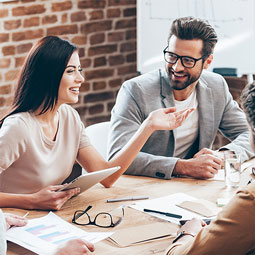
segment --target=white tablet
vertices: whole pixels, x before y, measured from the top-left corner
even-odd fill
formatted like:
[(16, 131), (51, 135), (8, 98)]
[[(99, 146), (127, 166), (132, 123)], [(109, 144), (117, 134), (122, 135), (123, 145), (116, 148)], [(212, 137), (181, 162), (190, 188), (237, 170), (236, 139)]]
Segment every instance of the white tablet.
[(57, 191), (59, 191), (66, 190), (78, 187), (80, 188), (80, 193), (81, 193), (93, 186), (117, 171), (118, 170), (120, 169), (120, 166), (116, 166), (118, 167), (114, 167), (106, 169), (88, 173), (81, 175), (69, 183), (64, 187)]

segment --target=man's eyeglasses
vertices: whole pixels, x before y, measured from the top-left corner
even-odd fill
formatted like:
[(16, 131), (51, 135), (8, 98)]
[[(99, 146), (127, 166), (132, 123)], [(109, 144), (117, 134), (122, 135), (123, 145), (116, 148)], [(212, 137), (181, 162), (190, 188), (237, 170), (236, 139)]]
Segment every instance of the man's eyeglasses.
[(166, 50), (168, 47), (168, 46), (163, 50), (165, 61), (171, 64), (175, 64), (180, 58), (182, 65), (186, 68), (193, 68), (195, 66), (196, 62), (207, 57), (206, 55), (201, 56), (203, 57), (197, 58), (197, 59), (192, 57), (186, 56), (180, 56), (176, 54)]
[(92, 207), (93, 206), (89, 206), (83, 211), (84, 210), (79, 210), (75, 211), (72, 221), (74, 224), (81, 225), (94, 225), (100, 227), (106, 228), (113, 227), (119, 224), (122, 220), (124, 216), (124, 208), (120, 207), (114, 210), (110, 213), (103, 212), (99, 213), (95, 216), (94, 220), (92, 221), (88, 213), (87, 213)]

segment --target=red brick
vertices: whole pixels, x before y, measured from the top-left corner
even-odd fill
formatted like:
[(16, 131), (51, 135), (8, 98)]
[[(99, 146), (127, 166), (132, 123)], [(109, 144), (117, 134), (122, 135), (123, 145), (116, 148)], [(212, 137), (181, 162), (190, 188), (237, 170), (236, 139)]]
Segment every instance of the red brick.
[(14, 55), (15, 53), (15, 46), (4, 46), (3, 48), (2, 46), (2, 51), (4, 56), (10, 55)]
[(40, 26), (38, 25), (40, 25), (40, 21), (39, 17), (31, 17), (33, 18), (25, 19), (24, 22), (24, 27)]
[(120, 51), (120, 52), (124, 52), (135, 51), (136, 49), (136, 42), (129, 42), (121, 44)]
[(63, 2), (58, 2), (52, 3), (52, 12), (58, 12), (72, 9), (72, 1), (61, 1)]
[(104, 57), (98, 57), (100, 58), (95, 58), (94, 61), (94, 67), (102, 66), (106, 65), (106, 58)]
[(136, 62), (136, 52), (134, 53), (128, 54), (126, 57), (127, 62)]
[(99, 82), (93, 82), (93, 90), (102, 90), (106, 88), (106, 82), (105, 81), (101, 81)]
[(0, 18), (3, 18), (8, 16), (8, 10), (6, 9), (0, 9)]
[(103, 11), (99, 10), (95, 11), (92, 11), (89, 13), (90, 19), (91, 20), (103, 19), (104, 16)]
[(81, 59), (80, 61), (82, 69), (83, 68), (87, 68), (91, 66), (91, 61), (92, 63), (91, 59)]
[(5, 76), (5, 81), (14, 81), (18, 76), (19, 70), (9, 70), (11, 71), (7, 71), (4, 76)]
[(93, 8), (105, 8), (106, 4), (106, 1), (104, 0), (96, 0), (98, 1), (92, 0), (85, 0), (83, 1), (79, 1), (78, 4), (78, 8), (84, 9)]
[(126, 31), (126, 40), (135, 39), (136, 39), (137, 35), (136, 34), (136, 30), (134, 29), (135, 30), (130, 30)]
[(102, 43), (105, 41), (105, 34), (103, 33), (96, 33), (98, 34), (91, 35), (90, 40), (90, 44), (93, 45), (97, 44)]
[(112, 29), (112, 21), (108, 20), (106, 21), (101, 21), (88, 23), (81, 26), (81, 32), (86, 34), (94, 32), (98, 32), (110, 30)]
[(124, 37), (124, 33), (122, 32), (110, 32), (108, 35), (108, 41), (111, 42), (117, 42), (122, 41)]
[(64, 13), (63, 15), (62, 13), (61, 20), (62, 25), (63, 23), (67, 23), (68, 19), (68, 17), (67, 13)]
[(114, 106), (115, 104), (115, 102), (110, 102), (108, 103), (107, 104), (107, 111), (110, 112)]
[(101, 92), (103, 93), (91, 94), (87, 94), (84, 98), (84, 102), (87, 103), (97, 102), (101, 101), (105, 101), (111, 99), (115, 98), (114, 97), (114, 96), (113, 92)]
[(120, 75), (134, 73), (136, 72), (136, 65), (130, 65), (126, 66), (123, 66), (118, 68), (118, 75)]
[(93, 115), (95, 114), (102, 113), (104, 110), (104, 105), (102, 104), (99, 104), (89, 107), (88, 112), (89, 110), (89, 114)]
[(28, 43), (24, 44), (21, 44), (17, 46), (17, 53), (24, 53), (29, 52), (30, 48), (31, 49), (33, 45), (32, 43)]
[(0, 95), (5, 95), (10, 94), (12, 90), (12, 86), (10, 84), (8, 85), (0, 86)]
[(119, 79), (114, 79), (109, 81), (109, 86), (112, 87), (120, 87), (122, 83), (122, 79), (117, 78)]
[(116, 52), (117, 50), (117, 45), (113, 44), (109, 45), (106, 45), (90, 47), (88, 51), (88, 55), (91, 56), (102, 54), (106, 54)]
[(26, 6), (20, 6), (12, 9), (12, 15), (15, 16), (20, 16), (31, 15), (44, 13), (46, 10), (43, 4), (39, 5), (40, 4), (36, 5)]
[(79, 48), (78, 51), (80, 59), (81, 58), (85, 56), (85, 49), (83, 48)]
[(25, 57), (18, 57), (16, 58), (15, 59), (15, 66), (16, 68), (22, 66), (23, 66), (23, 65), (25, 61)]
[(21, 21), (20, 19), (18, 20), (13, 20), (5, 21), (4, 24), (4, 29), (7, 30), (11, 30), (19, 28), (21, 25)]
[(86, 36), (80, 35), (81, 36), (78, 35), (72, 38), (72, 43), (73, 43), (77, 45), (85, 45), (87, 41), (87, 40)]
[(120, 17), (121, 13), (120, 9), (118, 8), (113, 8), (115, 9), (111, 8), (113, 9), (108, 9), (107, 12), (107, 18), (111, 18)]
[(42, 24), (52, 24), (57, 22), (57, 16), (55, 15), (47, 15), (43, 17), (42, 20)]
[(11, 97), (0, 97), (0, 107), (3, 106), (10, 106), (12, 102), (13, 97), (9, 96)]
[(1, 58), (0, 61), (0, 68), (2, 69), (9, 68), (10, 67), (11, 59), (9, 58)]
[(8, 42), (9, 40), (9, 34), (7, 33), (0, 33), (0, 43), (4, 42)]
[(109, 6), (110, 6), (114, 5), (112, 6), (127, 5), (136, 5), (136, 0), (109, 0)]
[(98, 78), (103, 78), (112, 77), (114, 72), (114, 70), (112, 69), (106, 68), (108, 69), (99, 69), (90, 71), (86, 71), (85, 74), (85, 78), (87, 81), (90, 80)]
[(124, 59), (123, 55), (116, 55), (114, 56), (110, 56), (109, 58), (109, 62), (110, 66), (119, 65), (123, 64), (125, 61), (125, 57)]
[(90, 90), (90, 83), (88, 82), (86, 82), (82, 84), (80, 88), (80, 92), (86, 92)]
[(78, 33), (78, 28), (76, 24), (72, 25), (68, 25), (58, 26), (52, 27), (47, 29), (47, 35), (59, 35), (70, 34), (74, 34)]
[(71, 22), (75, 22), (84, 21), (86, 20), (85, 11), (78, 11), (80, 12), (76, 12), (71, 14)]
[(28, 30), (21, 32), (17, 32), (12, 34), (12, 40), (15, 41), (19, 41), (26, 40), (35, 39), (43, 37), (44, 33), (43, 29), (37, 29), (35, 30)]
[(136, 8), (127, 8), (129, 9), (124, 9), (123, 13), (124, 15), (124, 17), (135, 16), (136, 16)]
[(136, 19), (126, 19), (124, 20), (120, 20), (116, 22), (116, 24), (115, 28), (118, 29), (129, 28), (136, 27)]

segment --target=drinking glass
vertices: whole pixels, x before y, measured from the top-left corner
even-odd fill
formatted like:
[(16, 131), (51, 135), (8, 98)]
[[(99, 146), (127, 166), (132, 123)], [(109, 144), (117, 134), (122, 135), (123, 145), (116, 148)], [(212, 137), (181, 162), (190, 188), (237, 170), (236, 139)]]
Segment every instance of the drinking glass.
[(226, 151), (224, 152), (225, 168), (224, 166), (225, 172), (225, 183), (227, 188), (234, 188), (239, 187), (241, 174), (241, 158), (240, 154), (235, 153), (232, 151)]

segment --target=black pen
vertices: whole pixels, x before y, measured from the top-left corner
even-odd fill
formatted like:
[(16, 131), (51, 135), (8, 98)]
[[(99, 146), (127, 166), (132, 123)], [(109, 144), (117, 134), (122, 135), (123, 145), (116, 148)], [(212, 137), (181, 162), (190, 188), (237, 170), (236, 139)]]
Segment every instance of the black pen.
[(155, 213), (162, 214), (166, 216), (180, 219), (183, 217), (180, 215), (171, 213), (158, 211), (157, 210), (145, 209), (144, 208), (144, 212), (150, 212)]

